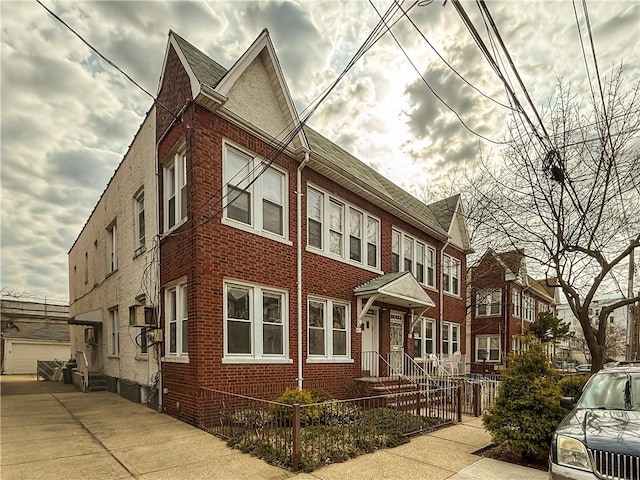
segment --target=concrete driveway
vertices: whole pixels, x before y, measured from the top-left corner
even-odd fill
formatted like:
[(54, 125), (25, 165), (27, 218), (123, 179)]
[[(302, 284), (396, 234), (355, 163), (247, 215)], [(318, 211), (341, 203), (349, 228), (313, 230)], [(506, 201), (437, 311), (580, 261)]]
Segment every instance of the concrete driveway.
[(0, 380), (1, 402), (0, 449), (0, 477), (4, 480), (44, 479), (55, 480), (175, 479), (268, 480), (290, 479), (301, 480), (415, 479), (452, 480), (485, 479), (490, 480), (541, 480), (547, 478), (547, 473), (476, 456), (471, 453), (489, 444), (490, 439), (478, 419), (468, 418), (466, 422), (413, 439), (407, 444), (392, 449), (380, 450), (340, 464), (329, 465), (310, 474), (295, 474), (230, 448), (221, 440), (194, 427), (108, 392), (79, 393), (71, 385), (35, 381), (33, 376), (2, 376)]

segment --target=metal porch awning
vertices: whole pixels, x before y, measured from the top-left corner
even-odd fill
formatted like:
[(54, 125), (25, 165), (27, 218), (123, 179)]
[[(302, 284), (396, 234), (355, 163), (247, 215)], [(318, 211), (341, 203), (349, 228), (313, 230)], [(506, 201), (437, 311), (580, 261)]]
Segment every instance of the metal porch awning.
[[(406, 308), (420, 310), (419, 316), (427, 309), (431, 307), (435, 307), (435, 304), (414, 276), (409, 272), (396, 272), (377, 277), (362, 285), (355, 288), (354, 293), (358, 300), (358, 326), (362, 319), (373, 303), (377, 301)], [(366, 303), (363, 304), (363, 298), (367, 298)]]
[(67, 323), (69, 324), (76, 325), (95, 326), (103, 324), (103, 317), (102, 310), (96, 310), (94, 311), (88, 312), (76, 315), (70, 318)]

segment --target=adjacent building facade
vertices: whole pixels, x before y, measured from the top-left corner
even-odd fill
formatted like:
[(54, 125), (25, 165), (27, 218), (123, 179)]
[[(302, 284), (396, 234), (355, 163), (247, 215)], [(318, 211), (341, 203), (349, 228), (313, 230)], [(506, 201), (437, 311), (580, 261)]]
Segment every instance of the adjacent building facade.
[(471, 369), (473, 373), (493, 372), (502, 368), (508, 354), (521, 351), (525, 347), (519, 337), (526, 331), (528, 326), (535, 320), (540, 312), (547, 311), (555, 313), (555, 289), (549, 280), (536, 280), (527, 274), (526, 259), (523, 251), (517, 250), (500, 253), (489, 250), (483, 256), (476, 266), (471, 269), (470, 291), (471, 339), (471, 347), (473, 354)]
[[(174, 33), (170, 31), (154, 117), (149, 116), (135, 140), (151, 148), (137, 159), (148, 164), (131, 170), (158, 171), (158, 298), (144, 298), (158, 315), (148, 334), (158, 351), (161, 384), (157, 389), (165, 412), (195, 424), (202, 388), (258, 393), (274, 398), (288, 386), (324, 389), (339, 397), (347, 397), (355, 379), (400, 372), (409, 360), (427, 368), (435, 362), (464, 374), (465, 342), (466, 254), (471, 251), (458, 196), (426, 206), (328, 139), (300, 122), (267, 31), (263, 31), (229, 71)], [(92, 318), (93, 326), (102, 325), (102, 348), (111, 349), (110, 339), (120, 337), (120, 356), (101, 366), (109, 376), (110, 367), (124, 362), (122, 345), (131, 334), (121, 318), (116, 335), (111, 311), (137, 302), (144, 271), (118, 268), (116, 284), (125, 290), (115, 299), (100, 298), (95, 287), (72, 287), (72, 313), (101, 311), (100, 322)], [(100, 232), (109, 246), (109, 224), (135, 225), (135, 188), (113, 193), (122, 164), (87, 224), (102, 216), (86, 242), (77, 241), (70, 255), (70, 276), (75, 283), (86, 251)], [(134, 256), (118, 251), (118, 264), (136, 262)], [(147, 127), (154, 130), (152, 142), (140, 140)], [(145, 218), (152, 217), (152, 205), (145, 203)], [(135, 235), (126, 235), (117, 242), (135, 240)], [(122, 206), (105, 216), (114, 203)], [(149, 240), (154, 228), (147, 222)], [(96, 303), (85, 300), (91, 294)]]

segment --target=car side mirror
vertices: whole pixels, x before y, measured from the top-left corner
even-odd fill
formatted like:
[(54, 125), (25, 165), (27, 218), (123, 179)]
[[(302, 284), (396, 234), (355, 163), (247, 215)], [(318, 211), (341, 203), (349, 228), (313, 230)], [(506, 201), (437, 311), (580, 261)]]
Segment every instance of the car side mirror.
[(568, 410), (572, 410), (575, 407), (576, 401), (574, 397), (562, 397), (560, 401), (560, 406)]

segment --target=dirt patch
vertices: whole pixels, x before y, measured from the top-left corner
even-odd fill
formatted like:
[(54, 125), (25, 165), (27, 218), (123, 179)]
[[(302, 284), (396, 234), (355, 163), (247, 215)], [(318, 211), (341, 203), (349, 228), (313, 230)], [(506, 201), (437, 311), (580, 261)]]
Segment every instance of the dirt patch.
[(548, 471), (548, 458), (543, 458), (525, 459), (519, 456), (515, 455), (499, 446), (493, 444), (473, 452), (473, 454), (488, 458), (490, 458), (536, 469), (544, 471)]

